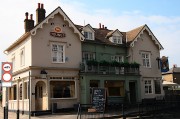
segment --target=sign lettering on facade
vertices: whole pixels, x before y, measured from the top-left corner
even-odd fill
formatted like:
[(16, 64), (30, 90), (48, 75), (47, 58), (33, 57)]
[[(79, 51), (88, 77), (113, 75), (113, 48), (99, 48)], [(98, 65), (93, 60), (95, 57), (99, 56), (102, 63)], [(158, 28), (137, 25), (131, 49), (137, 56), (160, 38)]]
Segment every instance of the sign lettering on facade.
[(51, 36), (62, 38), (67, 36), (66, 35), (65, 33), (62, 33), (62, 31), (60, 27), (55, 27), (53, 31), (51, 32), (50, 33)]

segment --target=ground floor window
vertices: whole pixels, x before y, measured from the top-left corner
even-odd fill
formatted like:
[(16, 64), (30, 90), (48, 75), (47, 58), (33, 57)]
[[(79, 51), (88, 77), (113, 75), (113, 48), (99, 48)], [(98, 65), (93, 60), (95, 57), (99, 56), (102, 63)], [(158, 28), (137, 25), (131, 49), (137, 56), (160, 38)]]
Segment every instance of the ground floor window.
[(16, 100), (17, 98), (17, 94), (16, 89), (17, 91), (17, 87), (18, 86), (14, 85), (13, 86), (9, 88), (9, 100)]
[(50, 84), (50, 88), (51, 98), (71, 98), (75, 97), (75, 82), (73, 81), (51, 81)]
[(161, 94), (161, 93), (160, 80), (154, 80), (155, 90), (155, 94)]
[(144, 81), (145, 85), (144, 84), (145, 87), (145, 94), (152, 94), (152, 80), (146, 80)]
[(125, 92), (124, 86), (124, 82), (122, 81), (114, 81), (108, 80), (104, 82), (105, 86), (106, 89), (107, 87), (107, 96), (124, 96), (124, 90)]

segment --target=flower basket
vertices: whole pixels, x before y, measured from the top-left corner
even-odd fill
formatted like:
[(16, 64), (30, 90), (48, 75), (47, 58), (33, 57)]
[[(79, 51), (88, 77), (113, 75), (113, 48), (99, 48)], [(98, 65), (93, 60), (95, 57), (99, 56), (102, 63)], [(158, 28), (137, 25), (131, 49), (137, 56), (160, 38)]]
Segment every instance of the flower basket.
[(130, 64), (132, 68), (139, 68), (140, 64), (138, 63), (134, 62)]
[(109, 66), (110, 64), (110, 63), (104, 60), (103, 60), (99, 62), (99, 65), (102, 66)]
[(87, 63), (88, 66), (97, 66), (98, 64), (99, 63), (95, 60), (88, 60)]
[(111, 66), (118, 67), (120, 66), (120, 63), (116, 61), (112, 61), (114, 62), (111, 62)]

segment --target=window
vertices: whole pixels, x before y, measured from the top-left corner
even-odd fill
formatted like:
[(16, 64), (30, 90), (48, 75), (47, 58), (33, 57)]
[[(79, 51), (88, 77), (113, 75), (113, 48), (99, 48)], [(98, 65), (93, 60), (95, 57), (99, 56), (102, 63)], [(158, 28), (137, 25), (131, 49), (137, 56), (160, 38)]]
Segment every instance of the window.
[(93, 52), (83, 52), (83, 60), (87, 61), (88, 60), (94, 60), (95, 58), (95, 53)]
[(27, 99), (28, 97), (28, 82), (24, 82), (24, 93), (23, 91), (24, 95), (24, 99)]
[(75, 96), (75, 82), (73, 81), (52, 81), (51, 80), (50, 85), (51, 98), (74, 98)]
[(140, 55), (142, 55), (142, 63), (144, 64), (141, 64), (145, 67), (150, 68), (151, 67), (150, 60), (150, 53), (146, 52), (144, 52)]
[(13, 54), (12, 57), (11, 61), (12, 59), (12, 65), (14, 66), (12, 68), (14, 71), (15, 67), (15, 54)]
[(61, 44), (52, 44), (52, 62), (55, 63), (64, 63), (65, 61), (65, 45)]
[(111, 59), (112, 61), (123, 62), (124, 62), (124, 56), (116, 55), (114, 56), (112, 56)]
[(22, 100), (22, 90), (23, 92), (22, 88), (22, 84), (20, 84), (19, 91), (19, 99)]
[(161, 93), (160, 80), (154, 80), (155, 90), (155, 94), (161, 94)]
[(145, 94), (152, 94), (152, 80), (145, 80)]
[(84, 32), (84, 37), (89, 40), (93, 40), (93, 33), (91, 32)]
[(113, 36), (113, 43), (120, 44), (122, 44), (122, 37), (120, 36)]
[(23, 66), (25, 65), (25, 49), (23, 49), (25, 48), (21, 49), (20, 54), (20, 65)]

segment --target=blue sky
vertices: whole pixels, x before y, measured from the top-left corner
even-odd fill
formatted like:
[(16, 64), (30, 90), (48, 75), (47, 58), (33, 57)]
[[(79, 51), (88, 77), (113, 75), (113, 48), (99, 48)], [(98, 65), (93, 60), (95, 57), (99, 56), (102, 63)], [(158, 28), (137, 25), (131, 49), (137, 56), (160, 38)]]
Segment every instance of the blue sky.
[(161, 56), (168, 56), (169, 58), (170, 68), (175, 64), (180, 67), (180, 56), (178, 52), (180, 50), (179, 46), (180, 42), (179, 34), (180, 36), (180, 0), (2, 0), (0, 6), (0, 17), (1, 21), (0, 23), (1, 29), (0, 36), (1, 40), (0, 47), (0, 62), (4, 62), (7, 61), (6, 55), (3, 52), (6, 48), (20, 37), (24, 32), (24, 25), (25, 11), (34, 14), (33, 18), (36, 19), (35, 16), (36, 16), (35, 11), (37, 7), (37, 2), (43, 3), (46, 10), (46, 15), (47, 15), (59, 6), (61, 7), (74, 23), (82, 25), (90, 23), (94, 27), (98, 27), (99, 23), (104, 24), (108, 28), (113, 30), (118, 29), (121, 31), (128, 31), (132, 29), (142, 25), (147, 24), (156, 37), (165, 49), (161, 51)]

